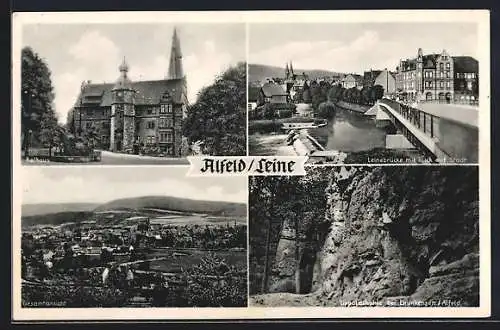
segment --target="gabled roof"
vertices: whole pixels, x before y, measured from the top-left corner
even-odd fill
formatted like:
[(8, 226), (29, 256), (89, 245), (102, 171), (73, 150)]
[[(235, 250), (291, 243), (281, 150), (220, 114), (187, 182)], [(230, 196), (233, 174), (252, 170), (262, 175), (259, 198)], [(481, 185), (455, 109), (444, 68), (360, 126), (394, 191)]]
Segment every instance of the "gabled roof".
[[(144, 81), (132, 82), (132, 87), (135, 91), (135, 105), (148, 105), (159, 104), (162, 96), (167, 92), (169, 93), (172, 98), (172, 102), (180, 104), (185, 103), (186, 96), (185, 79), (174, 79), (170, 80), (162, 80)], [(82, 90), (75, 103), (75, 107), (85, 104), (99, 105), (103, 107), (112, 105), (112, 90), (115, 84), (111, 83), (95, 84), (90, 83), (83, 86)]]
[(416, 60), (414, 59), (408, 59), (403, 61), (402, 60), (402, 64), (401, 71), (405, 71), (412, 70), (416, 69)]
[(373, 80), (383, 71), (381, 70), (371, 70), (369, 71), (365, 71), (363, 76), (365, 80)]
[(432, 68), (436, 68), (436, 64), (437, 58), (441, 55), (439, 54), (428, 54), (430, 55), (425, 55), (422, 57), (423, 63), (423, 68), (427, 69)]
[(478, 61), (472, 57), (470, 56), (453, 56), (454, 67), (454, 71), (457, 72), (468, 72), (466, 73), (478, 72)]
[(287, 94), (280, 85), (277, 84), (267, 83), (263, 85), (261, 89), (263, 93), (266, 97), (277, 96), (283, 96), (287, 95)]

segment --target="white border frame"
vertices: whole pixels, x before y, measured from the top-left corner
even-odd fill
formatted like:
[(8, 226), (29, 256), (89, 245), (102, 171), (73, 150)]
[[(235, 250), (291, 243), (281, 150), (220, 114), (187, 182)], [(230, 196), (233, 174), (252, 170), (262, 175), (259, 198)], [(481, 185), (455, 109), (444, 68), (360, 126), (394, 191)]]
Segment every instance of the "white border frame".
[[(490, 28), (489, 10), (350, 10), (348, 11), (301, 11), (193, 12), (80, 12), (14, 13), (12, 26), (13, 110), (13, 181), (17, 184), (13, 184), (12, 255), (13, 278), (12, 289), (12, 317), (14, 321), (78, 320), (83, 321), (106, 320), (172, 320), (189, 319), (193, 320), (240, 319), (354, 318), (368, 317), (379, 318), (399, 317), (408, 318), (442, 318), (489, 317), (491, 312), (491, 293), (490, 190)], [(205, 23), (303, 23), (406, 22), (472, 22), (478, 24), (479, 73), (480, 81), (479, 145), (480, 227), (480, 306), (464, 308), (392, 308), (370, 307), (366, 308), (350, 307), (268, 307), (228, 308), (145, 308), (21, 308), (20, 247), (21, 227), (20, 223), (21, 215), (22, 178), (20, 174), (21, 159), (20, 150), (20, 116), (16, 115), (20, 106), (20, 61), (16, 60), (20, 58), (22, 41), (21, 29), (24, 24), (33, 23), (45, 24), (64, 23), (72, 24), (77, 23), (162, 23), (160, 22)], [(364, 166), (375, 166), (375, 164), (358, 164)]]

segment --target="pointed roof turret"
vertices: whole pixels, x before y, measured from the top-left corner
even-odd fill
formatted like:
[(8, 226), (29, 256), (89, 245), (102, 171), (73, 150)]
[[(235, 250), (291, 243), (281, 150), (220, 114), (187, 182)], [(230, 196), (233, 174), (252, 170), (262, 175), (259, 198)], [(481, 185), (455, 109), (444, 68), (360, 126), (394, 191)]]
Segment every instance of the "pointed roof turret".
[(124, 57), (122, 62), (119, 67), (120, 75), (113, 89), (113, 90), (122, 89), (131, 89), (131, 80), (129, 79), (127, 75), (128, 73), (129, 67), (126, 61), (125, 57)]
[(170, 57), (170, 61), (167, 79), (180, 79), (184, 78), (184, 75), (182, 63), (182, 54), (180, 46), (180, 42), (177, 34), (177, 30), (178, 29), (174, 28), (172, 40), (172, 43)]

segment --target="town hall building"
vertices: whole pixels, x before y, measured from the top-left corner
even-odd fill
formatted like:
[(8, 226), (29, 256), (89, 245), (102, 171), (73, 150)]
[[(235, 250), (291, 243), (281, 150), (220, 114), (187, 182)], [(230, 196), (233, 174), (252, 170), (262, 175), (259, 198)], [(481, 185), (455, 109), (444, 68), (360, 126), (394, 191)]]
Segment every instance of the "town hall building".
[(88, 82), (82, 84), (81, 91), (76, 101), (73, 109), (72, 128), (76, 136), (94, 136), (96, 141), (96, 147), (116, 152), (123, 152), (136, 153), (141, 149), (148, 148), (168, 157), (182, 157), (185, 140), (182, 135), (182, 122), (186, 115), (187, 109), (187, 90), (186, 77), (183, 72), (182, 57), (179, 38), (174, 28), (168, 73), (164, 80), (136, 81), (131, 81), (128, 76), (129, 67), (125, 60), (119, 67), (120, 75), (115, 83), (96, 84)]

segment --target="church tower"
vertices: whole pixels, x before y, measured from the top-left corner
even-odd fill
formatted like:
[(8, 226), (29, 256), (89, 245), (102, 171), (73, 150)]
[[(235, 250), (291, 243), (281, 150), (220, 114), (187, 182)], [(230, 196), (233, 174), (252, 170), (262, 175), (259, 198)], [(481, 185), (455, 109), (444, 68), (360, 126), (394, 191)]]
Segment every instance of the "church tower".
[(120, 72), (120, 76), (112, 90), (111, 120), (110, 145), (110, 149), (113, 151), (124, 151), (132, 149), (135, 137), (135, 109), (134, 100), (135, 92), (132, 86), (132, 82), (127, 76), (129, 68), (124, 58), (122, 63), (119, 67)]
[(176, 28), (175, 27), (173, 33), (171, 50), (169, 67), (167, 79), (182, 79), (185, 77), (184, 75), (182, 63), (182, 55), (180, 46), (180, 42), (178, 37)]

